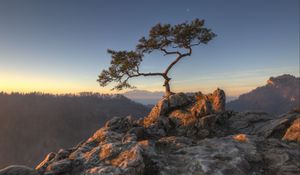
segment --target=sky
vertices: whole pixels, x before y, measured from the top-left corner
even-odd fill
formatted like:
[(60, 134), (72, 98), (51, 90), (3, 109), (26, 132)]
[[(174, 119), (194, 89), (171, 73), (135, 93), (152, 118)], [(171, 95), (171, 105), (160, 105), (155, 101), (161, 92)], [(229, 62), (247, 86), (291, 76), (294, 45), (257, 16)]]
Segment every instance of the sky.
[[(218, 87), (224, 89), (229, 96), (237, 96), (265, 84), (267, 79), (271, 76), (276, 76), (287, 73), (299, 77), (299, 0), (186, 0), (182, 1), (172, 0), (161, 1), (157, 0), (61, 0), (0, 0), (0, 91), (10, 92), (14, 91), (25, 92), (37, 91), (51, 93), (75, 93), (83, 91), (90, 91), (104, 93), (117, 93), (111, 90), (112, 86), (100, 87), (96, 80), (101, 71), (109, 67), (111, 57), (106, 53), (107, 49), (124, 50), (134, 50), (138, 40), (143, 36), (147, 36), (149, 29), (157, 23), (163, 23), (177, 24), (197, 18), (205, 20), (206, 27), (210, 28), (218, 36), (206, 45), (201, 45), (193, 48), (193, 55), (181, 61), (171, 71), (171, 88), (176, 92), (182, 91), (186, 92), (195, 91), (210, 92)], [(154, 53), (145, 57), (140, 70), (146, 72), (163, 71), (174, 58), (170, 57), (165, 57), (160, 53)], [(155, 77), (142, 77), (129, 81), (139, 89), (154, 91), (163, 91), (162, 79)]]

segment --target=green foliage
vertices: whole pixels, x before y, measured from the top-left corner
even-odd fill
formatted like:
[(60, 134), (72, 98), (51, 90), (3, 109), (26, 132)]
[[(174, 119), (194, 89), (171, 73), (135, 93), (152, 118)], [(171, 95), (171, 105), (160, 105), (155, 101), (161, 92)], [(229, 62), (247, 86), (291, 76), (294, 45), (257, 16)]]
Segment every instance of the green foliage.
[(111, 61), (111, 65), (108, 70), (103, 70), (101, 74), (99, 75), (98, 82), (99, 82), (101, 86), (107, 86), (107, 84), (114, 81), (119, 83), (115, 86), (114, 90), (115, 89), (120, 90), (124, 88), (129, 88), (133, 87), (131, 85), (127, 83), (127, 80), (123, 80), (123, 77), (127, 76), (128, 77), (133, 76), (138, 73), (138, 68), (142, 60), (142, 55), (136, 52), (132, 51), (120, 51), (108, 50), (108, 53), (111, 54), (112, 59)]
[[(211, 30), (204, 27), (204, 20), (195, 19), (189, 23), (186, 22), (179, 24), (173, 26), (169, 24), (158, 24), (151, 28), (148, 38), (142, 37), (136, 47), (136, 51), (120, 51), (108, 50), (108, 53), (111, 54), (111, 58), (112, 58), (110, 67), (106, 70), (103, 70), (99, 76), (97, 81), (99, 82), (101, 86), (106, 86), (113, 82), (117, 83), (113, 89), (121, 90), (124, 88), (134, 88), (127, 82), (131, 78), (141, 76), (162, 76), (165, 80), (164, 84), (169, 91), (169, 85), (168, 83), (170, 79), (168, 75), (169, 70), (182, 58), (191, 55), (192, 51), (192, 47), (198, 45), (202, 44), (206, 44), (216, 36)], [(168, 67), (165, 72), (161, 73), (143, 73), (139, 72), (139, 67), (143, 59), (144, 54), (149, 54), (155, 50), (160, 51), (166, 55), (177, 55), (176, 60), (171, 63)]]
[(158, 24), (153, 27), (152, 28), (149, 33), (149, 37), (147, 39), (144, 37), (139, 40), (139, 44), (137, 45), (137, 49), (143, 53), (146, 52), (150, 53), (155, 50), (160, 50), (170, 48), (168, 47), (175, 48), (183, 48), (187, 49), (192, 46), (202, 44), (200, 43), (206, 44), (214, 37), (216, 36), (211, 30), (204, 27), (204, 20), (196, 19), (190, 23), (185, 22), (185, 23), (180, 24), (172, 26), (169, 24), (163, 24), (165, 25)]

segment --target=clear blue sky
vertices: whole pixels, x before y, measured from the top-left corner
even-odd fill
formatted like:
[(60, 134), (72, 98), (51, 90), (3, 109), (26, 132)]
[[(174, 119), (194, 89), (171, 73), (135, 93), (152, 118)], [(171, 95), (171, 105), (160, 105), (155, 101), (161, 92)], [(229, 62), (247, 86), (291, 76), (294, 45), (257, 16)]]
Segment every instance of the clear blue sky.
[[(176, 65), (172, 73), (172, 86), (175, 91), (202, 91), (207, 92), (218, 87), (224, 88), (229, 95), (237, 95), (264, 84), (268, 77), (288, 73), (299, 76), (299, 0), (189, 0), (181, 1), (171, 0), (167, 1), (151, 0), (97, 0), (47, 0), (0, 0), (0, 91), (39, 91), (61, 93), (85, 91), (108, 92), (110, 88), (102, 88), (96, 83), (97, 76), (101, 71), (109, 66), (110, 58), (105, 51), (109, 48), (116, 49), (134, 49), (139, 38), (146, 35), (151, 27), (159, 22), (174, 24), (192, 20), (198, 18), (206, 20), (206, 26), (212, 29), (218, 36), (206, 46), (195, 47), (192, 56)], [(163, 70), (173, 58), (169, 57), (163, 57), (158, 54), (153, 54), (146, 58), (141, 69), (146, 72)], [(161, 80), (156, 78), (138, 79), (132, 81), (139, 89), (156, 90), (163, 90)]]

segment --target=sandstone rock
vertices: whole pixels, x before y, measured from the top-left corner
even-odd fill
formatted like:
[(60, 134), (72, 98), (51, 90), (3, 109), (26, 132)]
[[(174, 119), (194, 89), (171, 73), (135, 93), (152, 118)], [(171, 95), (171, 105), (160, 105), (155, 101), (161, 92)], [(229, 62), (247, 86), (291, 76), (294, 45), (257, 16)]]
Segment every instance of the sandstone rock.
[(31, 168), (25, 166), (19, 165), (11, 165), (13, 166), (9, 166), (1, 170), (0, 171), (0, 175), (39, 175), (39, 173), (35, 170)]

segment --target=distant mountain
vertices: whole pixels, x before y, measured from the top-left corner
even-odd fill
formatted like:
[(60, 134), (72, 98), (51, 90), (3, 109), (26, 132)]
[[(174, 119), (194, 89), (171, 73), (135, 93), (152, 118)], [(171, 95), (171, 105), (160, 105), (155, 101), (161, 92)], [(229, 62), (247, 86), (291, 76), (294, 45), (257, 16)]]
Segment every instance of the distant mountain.
[(10, 164), (22, 164), (30, 166), (35, 166), (46, 153), (53, 151), (57, 151), (58, 148), (65, 147), (69, 147), (79, 142), (89, 136), (100, 127), (109, 119), (116, 116), (124, 116), (131, 115), (137, 117), (141, 117), (146, 116), (150, 109), (127, 98), (122, 95), (112, 95), (88, 93), (82, 93), (79, 95), (53, 95), (37, 93), (24, 94), (16, 93), (8, 94), (0, 92), (0, 168)]
[(231, 109), (237, 111), (264, 111), (273, 114), (280, 114), (284, 113), (288, 111), (294, 107), (300, 107), (300, 77), (296, 78), (295, 76), (285, 74), (277, 77), (272, 77), (268, 80), (266, 85), (255, 89), (248, 93), (242, 95), (236, 100), (231, 101), (227, 105), (227, 109)]
[(123, 95), (128, 98), (142, 104), (147, 105), (151, 105), (156, 104), (157, 101), (163, 97), (164, 93), (165, 92), (160, 91), (150, 92), (152, 91), (142, 90), (134, 90), (126, 92)]

